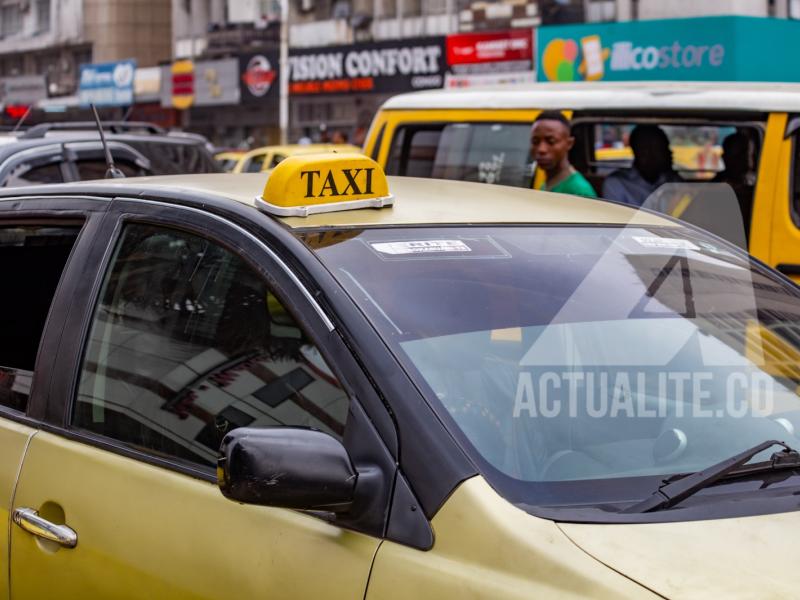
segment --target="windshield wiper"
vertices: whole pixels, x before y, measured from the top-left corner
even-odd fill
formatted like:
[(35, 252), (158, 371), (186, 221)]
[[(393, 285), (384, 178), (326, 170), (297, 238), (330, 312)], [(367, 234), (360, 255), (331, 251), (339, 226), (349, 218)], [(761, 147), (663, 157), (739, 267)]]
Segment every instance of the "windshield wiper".
[[(769, 440), (713, 465), (703, 470), (684, 476), (677, 480), (664, 480), (658, 490), (644, 500), (624, 509), (621, 513), (645, 513), (670, 508), (686, 499), (702, 489), (710, 486), (720, 479), (735, 475), (745, 475), (757, 472), (786, 468), (800, 468), (800, 454), (782, 441)], [(769, 461), (738, 469), (759, 453), (775, 445), (784, 446), (782, 451), (774, 453)]]

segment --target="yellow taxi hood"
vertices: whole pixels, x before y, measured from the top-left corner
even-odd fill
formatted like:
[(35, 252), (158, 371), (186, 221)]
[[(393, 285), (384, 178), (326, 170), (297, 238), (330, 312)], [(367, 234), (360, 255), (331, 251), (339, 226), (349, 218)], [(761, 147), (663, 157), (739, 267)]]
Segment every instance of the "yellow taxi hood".
[(562, 523), (558, 526), (575, 543), (594, 558), (651, 590), (668, 598), (751, 598), (756, 599), (797, 597), (800, 586), (800, 572), (797, 568), (797, 558), (800, 553), (800, 538), (793, 533), (800, 530), (800, 512), (676, 523), (595, 525)]

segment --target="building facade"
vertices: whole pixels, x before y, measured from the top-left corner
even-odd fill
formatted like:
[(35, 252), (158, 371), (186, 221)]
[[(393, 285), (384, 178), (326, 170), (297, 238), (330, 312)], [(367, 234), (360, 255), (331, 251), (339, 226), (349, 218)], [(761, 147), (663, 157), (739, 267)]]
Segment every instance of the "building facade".
[(135, 57), (142, 66), (154, 65), (171, 57), (171, 14), (169, 0), (4, 0), (0, 5), (0, 77), (45, 76), (48, 96), (60, 96), (74, 94), (77, 89), (79, 66), (86, 63), (111, 61)]

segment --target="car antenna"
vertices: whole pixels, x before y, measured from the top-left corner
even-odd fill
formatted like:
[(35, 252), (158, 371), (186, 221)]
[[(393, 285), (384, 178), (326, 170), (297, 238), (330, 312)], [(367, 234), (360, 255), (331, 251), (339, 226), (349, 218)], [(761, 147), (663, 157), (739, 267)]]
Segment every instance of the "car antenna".
[(28, 107), (22, 116), (17, 122), (12, 130), (12, 133), (17, 132), (29, 115), (32, 110), (33, 105), (29, 105)]
[(105, 178), (123, 178), (125, 177), (124, 173), (115, 166), (112, 155), (107, 145), (104, 134), (101, 122), (98, 115), (95, 104), (90, 104), (101, 140), (105, 156), (106, 166), (107, 164), (107, 170), (105, 174)]

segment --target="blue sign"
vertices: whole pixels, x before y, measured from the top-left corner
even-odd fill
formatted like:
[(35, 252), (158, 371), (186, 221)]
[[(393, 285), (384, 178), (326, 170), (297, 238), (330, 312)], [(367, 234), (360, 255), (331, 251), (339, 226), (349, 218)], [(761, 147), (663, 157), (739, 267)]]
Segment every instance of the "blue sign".
[(800, 53), (800, 23), (792, 20), (753, 17), (721, 16), (692, 18), (541, 27), (537, 33), (538, 80), (543, 81), (622, 81), (645, 80), (762, 81), (800, 81), (800, 73), (790, 58)]
[(91, 104), (98, 106), (122, 106), (134, 104), (134, 78), (136, 67), (136, 60), (126, 60), (124, 61), (95, 64), (85, 64), (80, 66), (80, 79), (78, 93), (80, 104), (84, 106)]

